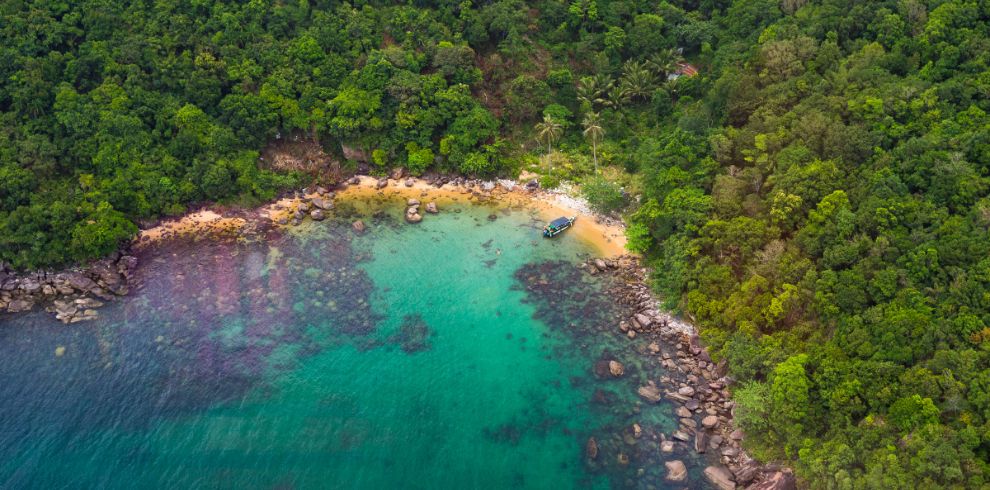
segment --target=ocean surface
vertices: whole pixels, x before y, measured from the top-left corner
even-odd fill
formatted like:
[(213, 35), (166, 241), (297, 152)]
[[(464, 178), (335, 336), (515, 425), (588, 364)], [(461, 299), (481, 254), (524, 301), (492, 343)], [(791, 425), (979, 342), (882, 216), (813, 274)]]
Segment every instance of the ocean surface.
[[(664, 373), (655, 360), (643, 356), (648, 339), (627, 340), (616, 327), (627, 311), (605, 293), (609, 278), (592, 277), (575, 266), (594, 251), (566, 233), (552, 241), (540, 237), (541, 220), (528, 211), (467, 204), (452, 205), (412, 226), (403, 222), (400, 202), (343, 202), (326, 222), (309, 222), (288, 231), (260, 230), (248, 239), (173, 241), (143, 252), (130, 295), (103, 306), (96, 321), (65, 326), (43, 311), (0, 317), (0, 489), (176, 488), (263, 489), (667, 488), (656, 434), (677, 428), (671, 404), (643, 405), (634, 393), (637, 386)], [(626, 365), (622, 379), (602, 375), (600, 366), (612, 358)], [(677, 454), (692, 469), (688, 486), (699, 486), (699, 469), (689, 454)], [(601, 450), (595, 462), (586, 462), (585, 443), (594, 436)], [(350, 226), (354, 218), (363, 217), (369, 231), (359, 236)], [(631, 436), (633, 422), (644, 428), (642, 437)]]

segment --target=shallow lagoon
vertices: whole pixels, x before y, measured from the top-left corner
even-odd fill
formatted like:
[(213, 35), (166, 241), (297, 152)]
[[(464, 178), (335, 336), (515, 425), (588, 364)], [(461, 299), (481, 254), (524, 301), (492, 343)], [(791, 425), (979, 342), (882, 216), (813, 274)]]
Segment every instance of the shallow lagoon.
[[(143, 253), (132, 294), (101, 309), (98, 321), (64, 326), (42, 311), (0, 320), (0, 488), (476, 488), (665, 487), (656, 440), (630, 440), (628, 427), (635, 421), (649, 432), (674, 430), (676, 422), (670, 405), (641, 406), (634, 387), (663, 373), (635, 352), (646, 340), (629, 341), (614, 328), (626, 312), (604, 294), (607, 279), (589, 277), (574, 266), (595, 251), (566, 234), (553, 241), (540, 238), (541, 220), (526, 210), (454, 203), (416, 226), (401, 223), (402, 203), (355, 202), (340, 204), (334, 218), (285, 231), (260, 230), (253, 239), (172, 242)], [(595, 377), (595, 362), (613, 357), (627, 366), (624, 378)], [(585, 464), (584, 445), (590, 435), (597, 438), (602, 449), (596, 465)], [(349, 224), (359, 216), (370, 226), (364, 235), (355, 234)], [(632, 457), (628, 467), (615, 462), (619, 451)]]

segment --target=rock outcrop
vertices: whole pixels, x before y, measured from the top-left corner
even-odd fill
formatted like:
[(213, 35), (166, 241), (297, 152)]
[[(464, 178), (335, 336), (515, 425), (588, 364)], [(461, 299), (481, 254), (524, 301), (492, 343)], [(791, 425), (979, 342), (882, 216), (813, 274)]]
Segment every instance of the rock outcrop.
[(73, 323), (97, 318), (96, 309), (102, 306), (103, 302), (128, 293), (128, 281), (139, 260), (131, 255), (117, 253), (109, 258), (92, 263), (87, 267), (59, 272), (39, 271), (20, 275), (0, 263), (0, 314), (27, 312), (42, 304), (63, 323)]

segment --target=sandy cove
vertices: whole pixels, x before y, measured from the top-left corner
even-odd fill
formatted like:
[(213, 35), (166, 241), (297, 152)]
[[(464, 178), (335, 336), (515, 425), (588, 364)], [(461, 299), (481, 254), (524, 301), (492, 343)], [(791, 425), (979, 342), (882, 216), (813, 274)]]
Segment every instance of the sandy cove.
[[(346, 187), (336, 190), (334, 200), (366, 200), (373, 198), (418, 199), (425, 202), (434, 201), (442, 209), (445, 204), (459, 203), (484, 202), (515, 208), (534, 209), (546, 222), (561, 216), (577, 216), (576, 225), (564, 235), (577, 237), (591, 244), (602, 257), (615, 257), (628, 253), (625, 249), (625, 227), (619, 220), (605, 219), (592, 213), (582, 200), (551, 191), (528, 190), (514, 181), (504, 180), (492, 183), (468, 186), (449, 183), (438, 187), (420, 179), (396, 180), (389, 179), (384, 187), (379, 187), (379, 180), (366, 176), (353, 178)], [(248, 222), (241, 211), (236, 211), (237, 216), (225, 216), (222, 211), (205, 208), (176, 219), (165, 221), (154, 227), (142, 230), (134, 241), (134, 247), (144, 247), (167, 238), (238, 234)], [(305, 201), (320, 197), (319, 193), (314, 192), (301, 197), (285, 197), (253, 211), (258, 217), (267, 219), (275, 226), (282, 226)], [(483, 191), (482, 185), (492, 188)]]

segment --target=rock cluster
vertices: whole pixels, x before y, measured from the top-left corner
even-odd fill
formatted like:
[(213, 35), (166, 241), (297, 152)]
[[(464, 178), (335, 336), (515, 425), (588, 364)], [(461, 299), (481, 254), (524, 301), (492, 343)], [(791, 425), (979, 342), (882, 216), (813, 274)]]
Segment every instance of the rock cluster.
[(15, 313), (33, 310), (36, 305), (45, 305), (47, 310), (55, 314), (57, 318), (65, 323), (72, 323), (97, 318), (96, 309), (104, 304), (99, 300), (111, 300), (115, 297), (127, 294), (128, 290), (127, 282), (139, 260), (134, 256), (117, 253), (112, 256), (94, 263), (87, 267), (60, 272), (49, 272), (43, 271), (20, 275), (0, 263), (0, 312)]
[[(284, 225), (288, 224), (299, 225), (307, 216), (314, 221), (322, 221), (328, 217), (330, 212), (334, 207), (334, 193), (322, 187), (317, 187), (314, 189), (303, 189), (302, 192), (297, 194), (299, 200), (289, 210), (291, 219), (288, 217), (283, 217), (278, 220), (279, 224)], [(304, 197), (315, 193), (317, 197)]]
[(422, 216), (419, 212), (420, 202), (418, 199), (409, 199), (407, 203), (407, 207), (406, 211), (405, 216), (406, 221), (410, 223), (418, 223), (422, 221)]
[[(649, 343), (644, 353), (663, 366), (667, 374), (656, 380), (650, 380), (636, 389), (639, 397), (649, 403), (658, 403), (664, 399), (675, 402), (680, 427), (670, 434), (670, 439), (660, 434), (660, 451), (665, 454), (674, 453), (680, 445), (682, 451), (691, 451), (708, 456), (712, 464), (705, 469), (704, 476), (714, 488), (733, 489), (738, 487), (780, 490), (795, 488), (795, 480), (790, 470), (774, 465), (761, 465), (746, 454), (739, 444), (745, 435), (732, 425), (734, 403), (728, 388), (731, 380), (726, 377), (726, 361), (714, 363), (692, 326), (665, 312), (645, 284), (646, 272), (635, 257), (624, 256), (612, 259), (592, 259), (581, 265), (590, 274), (615, 274), (619, 276), (618, 287), (610, 293), (621, 303), (631, 307), (632, 315), (620, 321), (617, 328), (631, 338), (642, 334), (659, 341)], [(681, 482), (686, 475), (676, 461), (667, 461), (667, 480)]]

